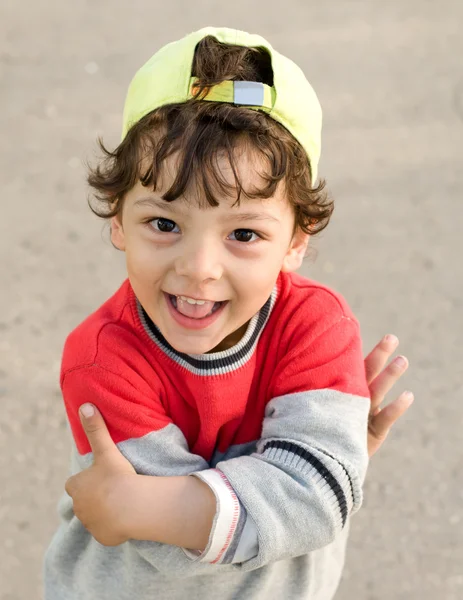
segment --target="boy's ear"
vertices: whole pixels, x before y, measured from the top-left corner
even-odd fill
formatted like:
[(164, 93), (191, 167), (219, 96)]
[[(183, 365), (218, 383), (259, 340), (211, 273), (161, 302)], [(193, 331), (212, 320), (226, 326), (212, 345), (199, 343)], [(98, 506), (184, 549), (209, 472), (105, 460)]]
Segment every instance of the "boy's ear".
[(302, 264), (308, 246), (310, 235), (305, 233), (301, 230), (298, 230), (294, 235), (291, 241), (291, 243), (283, 260), (281, 271), (288, 272), (296, 271)]
[(125, 251), (125, 237), (119, 214), (115, 216), (110, 219), (111, 237), (111, 241), (114, 246), (121, 251)]

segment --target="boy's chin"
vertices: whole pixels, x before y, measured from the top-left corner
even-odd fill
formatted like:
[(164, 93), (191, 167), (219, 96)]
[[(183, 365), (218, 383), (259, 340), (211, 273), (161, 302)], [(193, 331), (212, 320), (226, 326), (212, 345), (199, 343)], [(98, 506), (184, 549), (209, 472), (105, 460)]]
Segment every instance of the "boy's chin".
[(206, 340), (197, 339), (199, 340), (182, 340), (178, 338), (171, 340), (166, 338), (169, 343), (177, 352), (185, 354), (192, 354), (197, 355), (220, 351), (220, 346), (221, 342), (209, 342)]

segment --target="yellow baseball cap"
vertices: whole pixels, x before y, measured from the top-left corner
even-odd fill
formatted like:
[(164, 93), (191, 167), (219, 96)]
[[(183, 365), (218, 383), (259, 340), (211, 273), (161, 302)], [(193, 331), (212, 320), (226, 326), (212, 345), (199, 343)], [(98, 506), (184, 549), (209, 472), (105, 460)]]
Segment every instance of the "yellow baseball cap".
[(228, 28), (206, 27), (164, 46), (147, 61), (137, 72), (130, 83), (124, 107), (122, 140), (132, 126), (151, 111), (164, 105), (185, 102), (191, 98), (195, 81), (191, 74), (195, 49), (198, 43), (206, 36), (213, 36), (220, 42), (229, 44), (266, 49), (271, 57), (274, 85), (270, 86), (263, 83), (242, 81), (225, 81), (211, 88), (206, 97), (199, 101), (227, 102), (256, 110), (261, 110), (280, 123), (297, 139), (307, 153), (311, 166), (313, 186), (317, 178), (321, 147), (322, 109), (315, 92), (302, 71), (294, 62), (279, 53), (261, 36)]

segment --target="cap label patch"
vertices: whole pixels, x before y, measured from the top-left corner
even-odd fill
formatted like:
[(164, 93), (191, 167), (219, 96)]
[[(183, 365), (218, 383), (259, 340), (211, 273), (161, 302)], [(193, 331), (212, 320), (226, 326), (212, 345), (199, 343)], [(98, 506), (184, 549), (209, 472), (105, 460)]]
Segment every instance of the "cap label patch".
[(255, 106), (264, 106), (264, 84), (260, 82), (238, 81), (234, 81), (234, 94), (233, 103), (238, 105)]

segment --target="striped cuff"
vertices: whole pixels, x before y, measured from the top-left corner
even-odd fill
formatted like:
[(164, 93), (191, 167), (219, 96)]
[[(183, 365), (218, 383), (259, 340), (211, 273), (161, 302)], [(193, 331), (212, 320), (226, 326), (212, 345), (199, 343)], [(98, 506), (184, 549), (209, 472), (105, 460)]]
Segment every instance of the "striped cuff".
[(267, 459), (287, 466), (304, 473), (305, 478), (310, 476), (313, 483), (317, 485), (326, 500), (338, 509), (339, 520), (338, 524), (343, 528), (346, 523), (348, 515), (358, 510), (362, 500), (362, 491), (359, 482), (351, 477), (345, 467), (335, 458), (323, 451), (312, 447), (307, 447), (289, 440), (274, 439), (266, 442), (260, 453)]
[(217, 564), (230, 561), (224, 560), (230, 547), (236, 544), (235, 535), (240, 533), (246, 517), (246, 513), (228, 480), (222, 472), (216, 469), (210, 469), (190, 474), (199, 478), (210, 486), (216, 498), (217, 509), (207, 547), (203, 552), (182, 548), (187, 557), (198, 562)]

